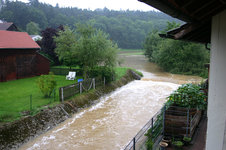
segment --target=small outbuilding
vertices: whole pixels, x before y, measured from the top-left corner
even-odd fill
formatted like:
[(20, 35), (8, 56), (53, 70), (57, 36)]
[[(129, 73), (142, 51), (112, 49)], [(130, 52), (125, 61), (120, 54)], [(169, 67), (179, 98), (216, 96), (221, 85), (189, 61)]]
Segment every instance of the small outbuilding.
[(11, 22), (3, 22), (1, 23), (0, 24), (0, 30), (11, 31), (19, 31), (15, 24)]
[(0, 82), (18, 79), (29, 77), (31, 77), (43, 74), (48, 74), (50, 69), (50, 60), (45, 57), (41, 55), (37, 52), (40, 48), (38, 44), (34, 41), (32, 39), (26, 32), (3, 31), (0, 31)]

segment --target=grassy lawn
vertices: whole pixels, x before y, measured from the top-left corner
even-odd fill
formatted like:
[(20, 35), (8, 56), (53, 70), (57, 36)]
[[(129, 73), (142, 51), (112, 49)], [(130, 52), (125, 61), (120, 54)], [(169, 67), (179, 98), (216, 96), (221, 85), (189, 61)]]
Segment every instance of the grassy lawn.
[(144, 50), (142, 49), (120, 49), (119, 54), (122, 55), (144, 55)]
[(120, 49), (120, 51), (145, 51), (142, 49)]
[(20, 117), (21, 116), (20, 112), (27, 110), (30, 110), (30, 95), (32, 95), (32, 107), (35, 109), (42, 106), (49, 104), (50, 102), (55, 103), (59, 103), (59, 99), (58, 97), (59, 93), (58, 91), (59, 87), (61, 87), (67, 85), (72, 84), (76, 81), (66, 80), (65, 81), (65, 76), (54, 75), (57, 82), (56, 96), (56, 100), (54, 101), (53, 97), (51, 98), (44, 98), (36, 84), (36, 81), (38, 77), (35, 77), (17, 80), (5, 82), (0, 82), (0, 122), (3, 117), (5, 121), (8, 121), (16, 119)]
[(115, 67), (116, 79), (117, 80), (118, 80), (123, 76), (125, 75), (127, 70), (129, 69), (125, 67), (117, 67), (116, 69)]
[[(70, 67), (61, 65), (62, 66), (53, 66), (50, 68), (58, 68), (69, 69)], [(77, 66), (72, 66), (71, 65), (71, 69), (81, 69)]]
[(132, 70), (142, 77), (144, 75), (142, 73), (132, 68), (124, 67), (117, 67), (115, 70), (117, 77), (116, 75), (116, 80), (118, 80), (123, 76), (125, 75), (128, 69), (131, 69)]

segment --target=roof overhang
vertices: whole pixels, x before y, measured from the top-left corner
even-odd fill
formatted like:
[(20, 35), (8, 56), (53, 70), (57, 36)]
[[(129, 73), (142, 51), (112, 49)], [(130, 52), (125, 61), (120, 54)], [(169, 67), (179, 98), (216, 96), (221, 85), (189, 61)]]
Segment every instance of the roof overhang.
[(171, 38), (179, 40), (183, 40), (196, 42), (203, 43), (210, 43), (211, 29), (211, 20), (213, 16), (217, 14), (226, 9), (226, 0), (198, 0), (200, 1), (194, 0), (138, 0), (145, 3), (158, 9), (163, 12), (170, 15), (171, 16), (187, 22), (187, 24), (181, 26), (181, 27), (174, 30), (168, 31), (166, 35), (161, 34), (160, 36), (162, 37)]

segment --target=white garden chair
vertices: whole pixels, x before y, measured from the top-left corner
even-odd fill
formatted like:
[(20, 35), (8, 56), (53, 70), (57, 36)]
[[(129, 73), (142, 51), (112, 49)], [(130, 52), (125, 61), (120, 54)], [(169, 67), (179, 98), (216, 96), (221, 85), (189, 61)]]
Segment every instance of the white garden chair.
[(76, 72), (71, 72), (71, 70), (67, 76), (66, 74), (66, 79), (69, 80), (74, 80), (76, 77)]

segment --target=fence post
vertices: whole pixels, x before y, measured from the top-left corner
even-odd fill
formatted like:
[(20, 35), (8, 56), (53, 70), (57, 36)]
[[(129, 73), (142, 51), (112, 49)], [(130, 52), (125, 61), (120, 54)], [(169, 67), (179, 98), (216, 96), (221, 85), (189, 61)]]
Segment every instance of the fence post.
[(30, 111), (32, 111), (32, 95), (30, 95)]
[(165, 128), (165, 117), (166, 105), (164, 105), (163, 110), (163, 137), (165, 134), (164, 132)]
[(152, 116), (151, 122), (152, 128), (151, 129), (152, 135), (151, 136), (153, 140), (153, 131), (154, 125), (153, 118)]
[(61, 88), (61, 101), (64, 102), (64, 97), (63, 88)]
[(80, 95), (82, 92), (82, 82), (79, 82), (80, 88)]
[(186, 134), (186, 138), (188, 136), (188, 132), (189, 122), (189, 108), (187, 111), (187, 123)]
[(93, 87), (95, 90), (95, 78), (93, 78)]
[(53, 96), (55, 102), (55, 99), (56, 91), (54, 87)]
[(136, 143), (135, 138), (134, 136), (133, 141), (133, 150), (135, 150)]

